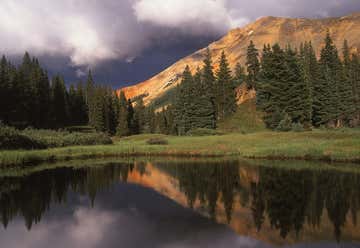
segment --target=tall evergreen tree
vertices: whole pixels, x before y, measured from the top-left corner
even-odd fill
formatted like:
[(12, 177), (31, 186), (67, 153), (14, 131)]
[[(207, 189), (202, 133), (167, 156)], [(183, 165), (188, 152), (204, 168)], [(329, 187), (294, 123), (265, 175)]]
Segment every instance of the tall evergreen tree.
[(222, 52), (219, 69), (216, 74), (216, 97), (217, 117), (219, 121), (229, 116), (235, 112), (237, 107), (234, 81), (231, 75), (231, 71), (225, 54), (226, 53)]
[(350, 49), (347, 40), (344, 40), (343, 51), (343, 78), (344, 79), (339, 82), (339, 92), (342, 117), (348, 126), (352, 118), (354, 118), (354, 114), (356, 111), (355, 102), (354, 100), (355, 96), (353, 91), (352, 72), (351, 60)]
[(260, 70), (260, 65), (259, 58), (258, 60), (259, 54), (257, 48), (256, 49), (255, 45), (252, 40), (251, 40), (247, 50), (247, 56), (246, 63), (248, 74), (247, 80), (248, 82), (248, 86), (251, 88), (255, 88), (256, 86), (256, 82), (257, 82)]
[(134, 110), (133, 105), (131, 99), (128, 99), (127, 104), (127, 121), (130, 135), (131, 134), (136, 134), (137, 132), (137, 128), (134, 117)]
[(10, 104), (11, 100), (9, 97), (11, 94), (10, 76), (9, 73), (9, 66), (5, 56), (3, 56), (0, 63), (0, 121), (5, 123), (9, 123), (10, 119), (10, 114), (11, 108), (12, 106)]
[(64, 81), (61, 76), (57, 75), (52, 80), (52, 109), (53, 123), (54, 127), (62, 127), (66, 125), (67, 123), (68, 118), (67, 107), (67, 95), (66, 88), (64, 82)]
[(234, 77), (235, 81), (235, 86), (239, 86), (246, 82), (246, 78), (245, 69), (246, 68), (242, 67), (240, 63), (237, 63), (235, 67), (235, 73)]
[(182, 75), (182, 80), (180, 86), (178, 86), (176, 97), (175, 106), (175, 121), (177, 129), (178, 135), (185, 135), (192, 127), (191, 121), (192, 115), (191, 110), (192, 100), (193, 102), (191, 91), (192, 93), (193, 79), (189, 66), (186, 67)]
[(332, 122), (335, 126), (339, 126), (339, 124), (341, 113), (341, 106), (339, 90), (339, 86), (341, 78), (341, 73), (342, 71), (340, 59), (339, 59), (337, 50), (330, 36), (330, 33), (328, 32), (325, 39), (325, 46), (322, 50), (319, 65), (320, 63), (320, 79), (314, 87), (314, 93), (316, 94), (314, 98), (314, 105), (315, 125), (326, 125)]
[(136, 103), (136, 105), (134, 111), (134, 122), (136, 127), (135, 128), (135, 133), (138, 134), (143, 133), (145, 132), (146, 118), (146, 111), (144, 103), (143, 98), (139, 98)]
[(201, 83), (199, 83), (199, 88), (202, 93), (199, 100), (199, 116), (201, 116), (202, 126), (203, 127), (215, 129), (217, 126), (216, 108), (215, 97), (215, 92), (216, 88), (215, 86), (216, 80), (213, 72), (213, 68), (210, 50), (207, 49), (205, 58), (203, 62), (204, 65), (202, 70), (202, 74)]
[(89, 70), (86, 85), (86, 93), (85, 95), (86, 103), (88, 107), (88, 112), (89, 124), (93, 126), (94, 126), (94, 122), (95, 114), (94, 115), (95, 108), (96, 106), (94, 105), (95, 99), (95, 84), (92, 75), (91, 70)]
[(351, 80), (352, 86), (353, 98), (355, 109), (355, 113), (354, 124), (360, 125), (360, 58), (355, 54), (352, 55), (351, 64)]
[(117, 135), (122, 136), (126, 136), (130, 134), (129, 126), (128, 121), (128, 104), (127, 100), (123, 91), (120, 92), (119, 101), (119, 109), (118, 118)]

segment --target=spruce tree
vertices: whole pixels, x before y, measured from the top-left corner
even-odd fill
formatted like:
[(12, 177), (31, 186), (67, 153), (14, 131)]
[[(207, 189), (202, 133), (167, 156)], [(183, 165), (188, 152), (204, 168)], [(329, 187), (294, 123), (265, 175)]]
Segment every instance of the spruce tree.
[(95, 107), (94, 103), (95, 101), (95, 84), (92, 75), (91, 71), (89, 69), (86, 85), (86, 93), (85, 95), (86, 103), (88, 107), (88, 113), (89, 125), (94, 126), (94, 120), (95, 116), (94, 115)]
[(233, 114), (236, 110), (237, 105), (236, 102), (236, 97), (234, 81), (231, 75), (231, 71), (228, 64), (226, 56), (224, 52), (222, 52), (220, 62), (219, 69), (216, 74), (216, 103), (217, 111), (218, 115), (217, 116), (218, 120), (221, 120)]
[(5, 56), (3, 56), (0, 63), (0, 122), (9, 123), (10, 119), (10, 115), (11, 107), (12, 107), (9, 103), (12, 101), (8, 98), (11, 94), (11, 88), (9, 74), (9, 69), (7, 60), (6, 60)]
[(235, 73), (234, 77), (235, 81), (235, 86), (239, 86), (246, 82), (246, 76), (244, 67), (242, 67), (240, 63), (237, 63), (235, 67)]
[(215, 129), (217, 126), (217, 117), (215, 99), (215, 92), (216, 88), (215, 85), (216, 81), (215, 77), (213, 73), (213, 68), (210, 50), (207, 49), (205, 58), (203, 62), (204, 65), (202, 70), (202, 74), (201, 83), (200, 82), (199, 87), (201, 94), (199, 97), (199, 103), (198, 108), (199, 112), (198, 115), (201, 122), (200, 126), (204, 128), (208, 128)]
[(117, 135), (123, 137), (121, 136), (126, 136), (130, 134), (129, 126), (128, 121), (128, 104), (127, 100), (123, 91), (120, 92), (119, 101), (119, 108), (118, 119), (118, 123), (116, 131)]
[(328, 32), (325, 39), (325, 47), (322, 49), (319, 63), (320, 65), (320, 76), (319, 80), (314, 87), (314, 113), (315, 125), (326, 125), (332, 123), (336, 126), (339, 126), (339, 122), (341, 117), (341, 110), (339, 89), (341, 68), (341, 64), (336, 47), (334, 45), (329, 32)]
[(192, 98), (192, 94), (193, 78), (188, 65), (186, 67), (182, 75), (182, 79), (181, 83), (178, 87), (176, 95), (175, 108), (175, 121), (177, 129), (178, 135), (185, 135), (192, 127), (191, 121), (192, 118), (191, 107), (193, 99)]
[(106, 114), (105, 110), (106, 106), (106, 101), (104, 91), (104, 89), (97, 85), (94, 89), (93, 94), (91, 98), (92, 103), (91, 112), (92, 123), (90, 124), (99, 132), (104, 132), (107, 130), (106, 123)]
[(247, 54), (246, 63), (248, 74), (247, 80), (249, 88), (255, 88), (256, 86), (256, 82), (257, 82), (260, 70), (260, 65), (259, 58), (258, 60), (259, 55), (258, 51), (254, 44), (252, 40), (251, 40), (247, 50)]
[(134, 110), (133, 105), (131, 99), (128, 99), (127, 102), (127, 120), (129, 132), (130, 135), (138, 133), (137, 132), (137, 126), (135, 122), (134, 115)]
[(68, 97), (68, 105), (69, 113), (68, 117), (69, 119), (68, 124), (71, 125), (76, 125), (78, 116), (76, 115), (78, 114), (77, 109), (77, 97), (75, 87), (72, 83), (69, 88)]
[(64, 81), (61, 76), (57, 75), (52, 80), (52, 107), (53, 125), (58, 128), (63, 127), (67, 124), (68, 117), (67, 108), (67, 94), (65, 86)]
[(139, 98), (136, 103), (134, 111), (134, 121), (136, 128), (135, 126), (136, 131), (135, 132), (136, 134), (140, 134), (145, 132), (146, 119), (146, 115), (144, 102), (142, 98)]
[(343, 81), (342, 79), (339, 83), (338, 89), (339, 87), (340, 104), (341, 112), (344, 120), (347, 125), (349, 125), (356, 111), (355, 102), (354, 100), (355, 96), (353, 92), (352, 72), (351, 59), (350, 51), (347, 40), (344, 40), (343, 51), (343, 75), (342, 73)]
[(351, 64), (351, 75), (352, 91), (354, 104), (355, 108), (354, 121), (354, 125), (360, 125), (360, 58), (355, 54), (352, 55)]
[(88, 124), (88, 108), (86, 102), (86, 98), (85, 89), (82, 82), (81, 81), (77, 83), (76, 90), (76, 105), (77, 125), (84, 125)]

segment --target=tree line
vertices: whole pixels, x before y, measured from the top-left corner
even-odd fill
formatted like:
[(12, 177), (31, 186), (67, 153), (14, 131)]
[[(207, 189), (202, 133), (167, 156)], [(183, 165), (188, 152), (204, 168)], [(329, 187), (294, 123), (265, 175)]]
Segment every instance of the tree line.
[(194, 74), (187, 65), (181, 77), (181, 83), (176, 87), (174, 96), (168, 105), (158, 110), (152, 105), (145, 106), (142, 97), (127, 99), (123, 92), (117, 93), (109, 87), (95, 83), (90, 70), (86, 82), (66, 86), (64, 80), (60, 75), (56, 75), (50, 80), (46, 71), (41, 66), (38, 60), (25, 53), (22, 63), (18, 66), (13, 65), (4, 56), (0, 62), (0, 120), (6, 124), (22, 128), (30, 126), (37, 128), (61, 128), (74, 125), (91, 125), (98, 131), (124, 136), (142, 133), (159, 133), (179, 135), (185, 135), (191, 130), (201, 128), (216, 129), (218, 123), (234, 114), (237, 108), (236, 88), (243, 83), (250, 89), (255, 89), (257, 108), (262, 111), (265, 124), (271, 129), (287, 131), (296, 126), (307, 129), (323, 126), (337, 127), (358, 125), (360, 121), (360, 58), (355, 54), (351, 54), (347, 41), (343, 41), (342, 60), (328, 32), (318, 60), (311, 42), (306, 42), (295, 50), (289, 45), (282, 49), (279, 44), (265, 45), (261, 54), (252, 41), (248, 46), (245, 66), (237, 65), (232, 73), (224, 51), (221, 55), (218, 68), (214, 70), (209, 48), (206, 52), (202, 68), (197, 68)]
[(162, 132), (169, 134), (185, 135), (191, 130), (201, 128), (212, 129), (216, 129), (218, 122), (232, 115), (237, 109), (236, 87), (244, 80), (244, 71), (240, 64), (237, 64), (235, 78), (232, 74), (225, 53), (221, 54), (219, 69), (214, 73), (210, 50), (207, 49), (202, 69), (198, 68), (195, 74), (192, 74), (189, 66), (186, 67), (182, 75), (181, 82), (177, 87), (175, 97), (172, 105), (165, 108), (159, 113), (160, 119), (159, 125)]
[(31, 127), (49, 129), (60, 129), (69, 126), (90, 125), (100, 132), (105, 132), (113, 135), (117, 134), (123, 136), (145, 132), (155, 132), (155, 112), (151, 109), (146, 109), (141, 98), (134, 104), (131, 100), (126, 98), (123, 92), (119, 95), (110, 87), (94, 83), (91, 71), (89, 71), (86, 83), (80, 82), (66, 86), (64, 79), (61, 75), (56, 75), (49, 79), (48, 73), (41, 66), (37, 58), (33, 58), (26, 52), (20, 65), (16, 66), (9, 61), (3, 56), (0, 63), (0, 121), (4, 124), (21, 128)]
[[(202, 209), (214, 220), (221, 221), (222, 214), (218, 214), (219, 208), (225, 211), (226, 220), (229, 224), (233, 220), (240, 217), (234, 213), (237, 200), (242, 207), (250, 210), (254, 227), (259, 232), (263, 229), (267, 230), (268, 226), (278, 231), (280, 236), (285, 239), (291, 232), (295, 232), (298, 237), (306, 226), (320, 230), (327, 225), (326, 217), (333, 226), (334, 238), (339, 241), (344, 227), (351, 224), (356, 228), (358, 220), (358, 212), (360, 208), (360, 176), (349, 173), (341, 173), (337, 171), (285, 170), (263, 167), (257, 169), (256, 176), (257, 180), (242, 182), (239, 172), (239, 163), (236, 161), (197, 163), (191, 164), (179, 162), (171, 165), (164, 163), (157, 163), (156, 166), (179, 181), (179, 190), (185, 194), (189, 208), (194, 208), (195, 203), (200, 202)], [(270, 223), (265, 223), (266, 218)]]
[(331, 38), (329, 33), (327, 33), (324, 47), (321, 51), (320, 58), (317, 58), (311, 42), (305, 42), (296, 51), (288, 45), (283, 49), (277, 44), (271, 46), (265, 45), (262, 52), (262, 56), (259, 62), (259, 52), (251, 41), (248, 51), (248, 58), (249, 82), (254, 82), (257, 94), (257, 107), (264, 112), (264, 120), (267, 126), (272, 129), (286, 130), (295, 124), (308, 128), (321, 126), (332, 127), (354, 126), (358, 125), (360, 117), (360, 59), (355, 53), (352, 56), (346, 39), (342, 49), (342, 61), (340, 57), (338, 51)]

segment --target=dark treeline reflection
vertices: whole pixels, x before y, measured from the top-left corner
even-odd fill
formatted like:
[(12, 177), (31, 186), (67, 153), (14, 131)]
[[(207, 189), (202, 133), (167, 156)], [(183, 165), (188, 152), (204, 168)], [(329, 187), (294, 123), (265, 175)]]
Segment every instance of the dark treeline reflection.
[(134, 167), (132, 165), (110, 166), (77, 169), (69, 168), (63, 168), (38, 172), (25, 177), (0, 178), (0, 218), (1, 222), (5, 228), (12, 219), (17, 216), (23, 216), (26, 227), (30, 230), (33, 224), (40, 222), (43, 214), (50, 209), (50, 204), (63, 204), (67, 202), (68, 191), (72, 191), (89, 197), (93, 206), (97, 192), (101, 190), (107, 190), (117, 181), (121, 180), (126, 181), (129, 171)]
[(256, 179), (250, 180), (250, 186), (242, 183), (240, 178), (238, 162), (225, 162), (220, 165), (211, 163), (203, 164), (179, 164), (175, 166), (159, 165), (162, 169), (167, 171), (179, 180), (180, 189), (187, 197), (189, 207), (193, 207), (195, 200), (199, 199), (202, 207), (206, 209), (211, 217), (215, 219), (217, 203), (223, 204), (228, 222), (231, 222), (235, 196), (239, 196), (241, 205), (250, 208), (254, 224), (259, 232), (260, 232), (266, 216), (268, 217), (271, 227), (279, 230), (281, 237), (286, 238), (290, 231), (295, 231), (297, 236), (305, 224), (320, 229), (322, 217), (326, 214), (333, 225), (334, 237), (339, 241), (341, 237), (341, 231), (347, 221), (347, 215), (351, 215), (352, 225), (357, 226), (357, 213), (360, 209), (360, 174), (344, 173), (338, 171), (312, 170), (292, 170), (263, 167), (256, 168)]
[[(222, 205), (225, 210), (226, 219), (230, 223), (232, 219), (236, 201), (240, 200), (240, 205), (249, 210), (252, 216), (253, 223), (260, 233), (267, 219), (271, 227), (279, 231), (281, 237), (286, 238), (291, 231), (297, 234), (307, 225), (317, 229), (321, 229), (322, 220), (327, 216), (333, 226), (334, 236), (337, 240), (341, 240), (341, 233), (345, 225), (357, 225), (357, 213), (360, 209), (360, 175), (356, 173), (347, 173), (328, 170), (300, 170), (280, 169), (265, 167), (246, 167), (240, 166), (238, 161), (231, 162), (211, 163), (188, 162), (156, 163), (155, 166), (170, 177), (169, 181), (175, 179), (179, 182), (179, 190), (185, 194), (190, 208), (194, 208), (199, 202), (201, 207), (212, 219), (216, 220), (218, 207)], [(85, 168), (63, 168), (38, 172), (25, 177), (6, 177), (0, 178), (0, 220), (5, 228), (11, 220), (17, 216), (22, 216), (28, 229), (35, 223), (40, 222), (43, 215), (54, 204), (65, 204), (70, 192), (88, 196), (93, 206), (98, 191), (109, 190), (114, 183), (122, 181), (126, 182), (130, 173), (134, 170), (141, 176), (151, 175), (151, 168), (144, 163), (129, 163)]]

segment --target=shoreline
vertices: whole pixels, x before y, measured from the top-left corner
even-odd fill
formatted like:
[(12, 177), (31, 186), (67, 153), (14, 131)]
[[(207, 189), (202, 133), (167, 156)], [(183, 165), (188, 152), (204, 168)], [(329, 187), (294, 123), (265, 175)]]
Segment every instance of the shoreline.
[[(120, 139), (114, 138), (114, 145), (77, 146), (58, 148), (54, 148), (43, 150), (22, 150), (0, 151), (0, 166), (30, 165), (34, 165), (45, 162), (51, 162), (66, 161), (78, 159), (103, 158), (150, 157), (197, 157), (201, 158), (224, 157), (235, 156), (240, 158), (249, 159), (282, 160), (287, 161), (296, 160), (349, 163), (360, 164), (360, 131), (354, 131), (343, 132), (335, 131), (311, 131), (313, 132), (296, 133), (292, 132), (288, 133), (267, 132), (248, 134), (230, 134), (219, 136), (186, 137), (170, 136), (152, 134), (132, 136)], [(155, 137), (165, 139), (170, 143), (167, 145), (150, 145), (146, 144), (147, 140)]]

